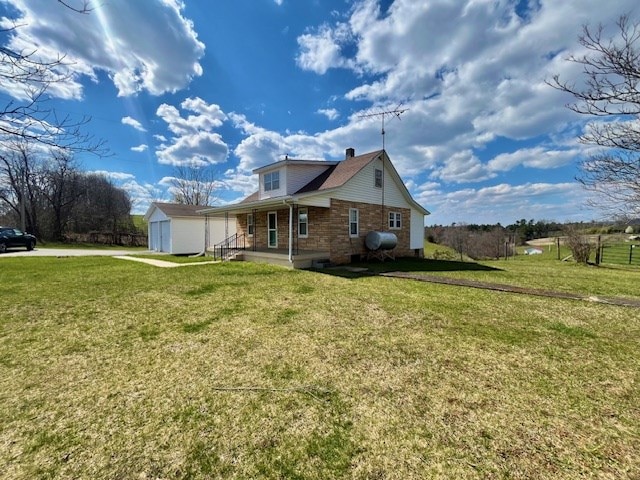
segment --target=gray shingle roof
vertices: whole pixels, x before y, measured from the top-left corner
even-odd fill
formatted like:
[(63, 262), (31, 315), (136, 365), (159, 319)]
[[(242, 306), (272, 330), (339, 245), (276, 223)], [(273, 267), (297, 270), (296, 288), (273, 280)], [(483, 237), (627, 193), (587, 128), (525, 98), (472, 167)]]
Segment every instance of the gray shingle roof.
[(153, 204), (165, 214), (169, 217), (199, 217), (202, 215), (197, 212), (208, 207), (199, 205), (189, 205), (170, 203), (154, 202)]

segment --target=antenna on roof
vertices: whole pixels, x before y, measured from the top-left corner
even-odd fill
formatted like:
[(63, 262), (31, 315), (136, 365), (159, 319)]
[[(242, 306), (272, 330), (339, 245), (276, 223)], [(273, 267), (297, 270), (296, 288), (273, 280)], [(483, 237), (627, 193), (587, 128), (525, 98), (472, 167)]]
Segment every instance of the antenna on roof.
[(398, 118), (400, 121), (400, 115), (409, 110), (407, 109), (401, 109), (402, 103), (400, 103), (395, 109), (391, 110), (376, 112), (367, 114), (359, 115), (359, 118), (364, 118), (381, 117), (381, 124), (382, 146), (383, 152), (385, 149), (385, 116), (392, 116)]
[(381, 228), (384, 232), (385, 226), (385, 210), (384, 212), (385, 205), (384, 201), (385, 193), (385, 182), (384, 178), (385, 164), (385, 123), (385, 117), (390, 116), (397, 117), (400, 121), (400, 115), (407, 111), (409, 109), (401, 109), (402, 103), (399, 103), (395, 109), (391, 110), (376, 112), (367, 114), (359, 115), (360, 118), (366, 118), (381, 117), (381, 123), (382, 147), (383, 153), (381, 156), (382, 164), (381, 193)]

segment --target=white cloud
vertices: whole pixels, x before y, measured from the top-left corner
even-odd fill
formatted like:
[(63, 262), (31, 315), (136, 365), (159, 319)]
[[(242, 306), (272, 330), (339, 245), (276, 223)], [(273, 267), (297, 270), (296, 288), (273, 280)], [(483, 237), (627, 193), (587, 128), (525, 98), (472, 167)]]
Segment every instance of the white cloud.
[(205, 166), (209, 164), (221, 163), (226, 161), (228, 154), (228, 147), (224, 142), (219, 134), (210, 132), (201, 131), (196, 133), (183, 136), (176, 139), (172, 145), (161, 148), (156, 151), (159, 163), (164, 164), (177, 166), (184, 165)]
[(529, 218), (563, 221), (578, 221), (591, 219), (594, 213), (584, 207), (585, 193), (576, 182), (569, 183), (530, 183), (518, 185), (500, 184), (478, 189), (470, 188), (448, 192), (429, 186), (416, 195), (416, 200), (426, 206), (432, 213), (427, 219), (427, 224), (471, 223), (476, 224), (493, 224), (499, 222), (505, 225), (521, 218)]
[(330, 120), (336, 120), (340, 115), (337, 109), (333, 108), (329, 109), (318, 109), (316, 113), (321, 114), (325, 116)]
[(508, 171), (520, 165), (527, 167), (544, 169), (553, 168), (557, 168), (571, 163), (580, 153), (579, 149), (562, 150), (548, 149), (538, 145), (538, 147), (521, 149), (513, 152), (499, 154), (487, 163), (487, 168), (493, 172)]
[(146, 151), (148, 149), (148, 145), (144, 144), (141, 144), (141, 145), (133, 147), (131, 147), (131, 151), (138, 152), (138, 153)]
[[(107, 2), (96, 2), (95, 7), (88, 15), (81, 15), (61, 6), (58, 2), (46, 2), (39, 0), (10, 0), (10, 4), (20, 13), (15, 23), (22, 25), (10, 34), (9, 48), (19, 51), (32, 51), (37, 47), (36, 56), (46, 61), (56, 60), (61, 55), (66, 55), (65, 60), (69, 65), (71, 76), (68, 82), (51, 85), (47, 93), (62, 98), (81, 98), (83, 89), (81, 82), (83, 75), (97, 82), (99, 71), (106, 72), (118, 90), (120, 96), (132, 95), (143, 90), (155, 95), (184, 89), (193, 78), (202, 75), (202, 68), (198, 61), (204, 54), (204, 44), (198, 40), (191, 21), (182, 16), (183, 3), (176, 0), (160, 0), (137, 2), (114, 0)], [(5, 92), (10, 90), (6, 85), (2, 85)]]
[(329, 68), (344, 67), (348, 67), (351, 63), (344, 58), (341, 53), (342, 47), (350, 39), (350, 33), (346, 24), (338, 24), (335, 28), (331, 28), (327, 25), (321, 26), (316, 33), (307, 33), (300, 36), (297, 40), (301, 50), (296, 59), (297, 64), (303, 69), (312, 71), (319, 74), (324, 74)]
[(185, 99), (180, 105), (183, 110), (193, 113), (184, 117), (174, 105), (162, 104), (157, 109), (157, 115), (166, 122), (168, 129), (175, 135), (169, 140), (165, 139), (156, 151), (159, 163), (176, 166), (183, 165), (194, 165), (201, 166), (226, 162), (230, 150), (219, 133), (211, 131), (221, 126), (227, 117), (217, 104), (208, 104), (199, 97)]
[(126, 116), (121, 119), (122, 124), (131, 126), (132, 127), (137, 130), (142, 132), (146, 132), (146, 130), (139, 121), (129, 116)]

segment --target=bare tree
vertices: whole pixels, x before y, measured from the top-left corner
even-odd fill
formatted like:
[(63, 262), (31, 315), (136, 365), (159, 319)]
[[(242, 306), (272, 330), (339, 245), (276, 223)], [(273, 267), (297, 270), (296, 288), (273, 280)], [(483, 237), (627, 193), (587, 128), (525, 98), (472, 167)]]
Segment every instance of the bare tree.
[(84, 193), (79, 187), (82, 176), (72, 156), (58, 152), (53, 154), (51, 159), (47, 164), (43, 172), (42, 195), (46, 200), (48, 213), (47, 217), (49, 224), (49, 238), (56, 240), (62, 240), (74, 206)]
[(581, 175), (577, 178), (587, 190), (594, 192), (603, 203), (591, 202), (601, 208), (607, 208), (615, 213), (636, 215), (640, 214), (640, 119), (640, 50), (640, 24), (631, 20), (629, 15), (622, 15), (617, 22), (618, 35), (614, 38), (607, 38), (602, 24), (595, 28), (584, 26), (578, 42), (589, 52), (585, 56), (568, 56), (568, 61), (582, 65), (583, 86), (563, 81), (556, 75), (548, 84), (555, 88), (573, 95), (576, 101), (566, 106), (577, 113), (598, 117), (610, 117), (608, 121), (593, 122), (588, 125), (584, 134), (579, 137), (582, 143), (602, 147), (602, 151), (581, 162)]
[(11, 144), (11, 148), (6, 148), (0, 152), (0, 202), (4, 203), (16, 218), (20, 219), (22, 228), (36, 235), (40, 234), (38, 220), (42, 207), (41, 189), (42, 177), (41, 173), (42, 165), (29, 143), (24, 141)]
[(214, 173), (211, 167), (200, 167), (193, 165), (185, 165), (175, 167), (174, 174), (170, 181), (170, 191), (175, 202), (182, 204), (208, 206), (212, 204), (215, 199), (214, 193), (216, 188), (216, 183)]
[(573, 226), (567, 226), (565, 229), (565, 242), (570, 250), (575, 261), (579, 263), (586, 264), (588, 263), (590, 255), (594, 249), (594, 245), (590, 241), (589, 237), (579, 232), (577, 228)]
[[(44, 60), (38, 56), (37, 49), (16, 51), (4, 46), (0, 46), (0, 81), (14, 98), (0, 107), (0, 142), (24, 140), (62, 149), (68, 152), (89, 152), (105, 156), (108, 152), (105, 141), (84, 132), (83, 128), (91, 119), (86, 116), (77, 119), (68, 115), (60, 116), (48, 102), (47, 92), (53, 84), (67, 82), (71, 76), (70, 69), (71, 65), (62, 54), (52, 60)], [(76, 2), (57, 0), (64, 7), (79, 13), (88, 13), (92, 8), (86, 0)], [(0, 29), (0, 34), (9, 37), (21, 25)]]

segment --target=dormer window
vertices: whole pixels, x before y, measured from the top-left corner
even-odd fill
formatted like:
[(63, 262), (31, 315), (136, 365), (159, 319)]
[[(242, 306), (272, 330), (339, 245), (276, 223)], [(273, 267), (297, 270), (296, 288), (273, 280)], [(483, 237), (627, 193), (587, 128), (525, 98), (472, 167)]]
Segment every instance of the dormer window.
[(268, 191), (277, 190), (280, 188), (279, 173), (280, 170), (264, 174), (264, 192)]

